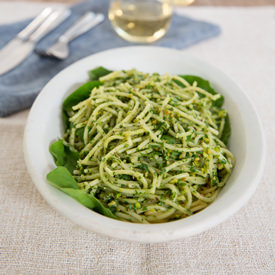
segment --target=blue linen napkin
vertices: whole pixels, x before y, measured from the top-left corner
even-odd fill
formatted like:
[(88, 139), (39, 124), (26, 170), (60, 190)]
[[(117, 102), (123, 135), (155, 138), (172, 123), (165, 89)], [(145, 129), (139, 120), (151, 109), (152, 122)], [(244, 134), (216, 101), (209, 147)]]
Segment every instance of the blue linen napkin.
[[(66, 59), (62, 61), (41, 56), (35, 52), (32, 54), (22, 63), (11, 71), (1, 76), (0, 77), (0, 118), (24, 109), (29, 108), (44, 85), (55, 75), (61, 70), (79, 59), (99, 51), (117, 47), (135, 45), (123, 40), (115, 34), (111, 27), (110, 23), (106, 18), (104, 22), (82, 36), (75, 40), (70, 45), (70, 56)], [(178, 49), (184, 48), (219, 34), (221, 29), (216, 25), (206, 22), (191, 19), (187, 17), (174, 14), (170, 27), (166, 35), (160, 40), (153, 44), (159, 46), (170, 47)], [(109, 0), (90, 0), (71, 7), (72, 14), (66, 21), (37, 44), (36, 49), (44, 51), (56, 42), (59, 36), (88, 10), (104, 13), (107, 16)], [(14, 38), (18, 32), (24, 28), (31, 20), (26, 20), (12, 24), (0, 26), (0, 49), (7, 44), (7, 42)]]

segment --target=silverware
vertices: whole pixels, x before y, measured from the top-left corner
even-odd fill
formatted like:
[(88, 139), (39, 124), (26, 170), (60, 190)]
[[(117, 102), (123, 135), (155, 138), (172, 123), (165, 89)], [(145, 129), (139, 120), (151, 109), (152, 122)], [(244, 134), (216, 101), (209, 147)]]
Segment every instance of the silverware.
[(11, 41), (0, 51), (0, 75), (1, 75), (9, 71), (18, 65), (26, 58), (27, 58), (34, 49), (35, 43), (37, 42), (45, 36), (67, 18), (70, 14), (70, 10), (64, 8), (55, 10), (48, 8), (41, 12), (24, 30), (23, 30)]
[(104, 15), (102, 14), (96, 14), (92, 12), (88, 12), (83, 16), (59, 38), (57, 43), (52, 46), (45, 52), (39, 52), (40, 54), (54, 57), (60, 59), (64, 59), (68, 57), (69, 55), (69, 49), (68, 45), (71, 41), (90, 30), (94, 27), (100, 23), (104, 21)]
[(23, 41), (27, 40), (33, 31), (35, 31), (48, 16), (53, 12), (53, 8), (46, 8), (24, 29), (19, 33), (18, 33), (16, 37), (7, 44), (0, 52), (0, 61), (1, 59), (0, 68), (0, 75), (9, 69), (6, 67), (6, 63), (5, 60), (10, 57), (9, 55), (17, 49), (21, 45)]
[[(32, 33), (38, 28), (49, 15), (53, 12), (53, 8), (47, 7), (49, 8), (46, 8), (35, 18), (31, 21), (32, 22), (20, 32), (17, 34), (16, 38), (19, 38), (23, 40), (27, 40), (31, 34)], [(13, 41), (9, 42), (12, 43), (12, 42)]]

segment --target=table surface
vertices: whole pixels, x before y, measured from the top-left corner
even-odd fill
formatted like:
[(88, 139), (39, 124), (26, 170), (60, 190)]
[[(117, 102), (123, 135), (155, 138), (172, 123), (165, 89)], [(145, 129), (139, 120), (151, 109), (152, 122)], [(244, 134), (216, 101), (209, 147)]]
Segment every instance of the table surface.
[[(275, 0), (195, 0), (194, 6), (195, 5), (202, 6), (206, 5), (207, 6), (260, 6), (271, 5), (275, 5)], [(35, 2), (51, 2), (70, 3), (76, 3), (81, 1), (83, 0), (58, 0), (60, 1), (52, 0), (28, 0), (26, 1)], [(9, 0), (12, 1), (19, 1), (17, 0)], [(0, 2), (2, 1), (4, 0), (0, 0)]]
[[(80, 228), (61, 216), (46, 203), (33, 185), (25, 167), (22, 149), (23, 132), (28, 110), (0, 120), (0, 251), (0, 274), (151, 274), (275, 274), (275, 209), (274, 198), (275, 194), (274, 181), (275, 153), (275, 105), (275, 7), (240, 8), (208, 7), (192, 7), (183, 10), (186, 15), (216, 23), (222, 27), (222, 35), (218, 37), (198, 44), (184, 50), (184, 52), (200, 58), (220, 68), (240, 85), (253, 102), (263, 123), (268, 145), (267, 161), (264, 176), (250, 202), (236, 214), (218, 226), (201, 234), (174, 242), (155, 244), (142, 244), (106, 238)], [(20, 3), (0, 2), (0, 23), (9, 22), (33, 15), (48, 4), (42, 3)]]

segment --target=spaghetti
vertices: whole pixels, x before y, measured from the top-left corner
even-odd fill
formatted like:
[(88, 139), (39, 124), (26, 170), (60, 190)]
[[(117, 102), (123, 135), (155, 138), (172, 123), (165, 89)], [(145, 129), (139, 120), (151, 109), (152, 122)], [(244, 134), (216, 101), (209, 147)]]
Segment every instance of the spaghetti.
[(73, 175), (80, 188), (85, 190), (88, 194), (92, 194), (114, 213), (121, 220), (142, 223), (156, 223), (169, 221), (187, 217), (207, 207), (216, 197), (229, 178), (234, 165), (234, 157), (221, 139), (225, 123), (226, 112), (214, 103), (221, 98), (221, 94), (212, 94), (198, 86), (196, 80), (191, 83), (179, 76), (152, 74), (145, 74), (133, 69), (128, 71), (115, 71), (100, 78), (102, 85), (92, 89), (90, 97), (74, 106), (69, 114), (70, 126), (63, 138), (63, 143), (79, 153), (78, 163)]

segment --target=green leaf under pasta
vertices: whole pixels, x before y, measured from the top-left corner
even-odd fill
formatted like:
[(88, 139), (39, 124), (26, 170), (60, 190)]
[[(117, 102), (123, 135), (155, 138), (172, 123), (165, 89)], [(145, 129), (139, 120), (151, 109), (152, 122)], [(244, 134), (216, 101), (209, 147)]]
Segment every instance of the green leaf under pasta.
[(90, 71), (89, 72), (90, 79), (94, 81), (95, 80), (99, 80), (99, 78), (108, 74), (112, 72), (112, 71), (105, 68), (101, 66), (99, 67), (98, 67)]
[[(191, 86), (195, 80), (197, 82), (197, 86), (205, 90), (214, 95), (218, 93), (213, 89), (208, 81), (200, 77), (192, 75), (180, 75), (180, 77), (184, 78)], [(224, 98), (222, 95), (220, 98), (213, 102), (213, 105), (219, 108), (221, 108), (224, 102)], [(180, 83), (182, 87), (182, 85), (184, 84)], [(204, 97), (204, 95), (200, 95), (203, 97)], [(179, 82), (176, 83), (179, 84)]]
[(89, 81), (84, 84), (77, 89), (64, 100), (63, 105), (63, 110), (68, 111), (70, 111), (72, 107), (73, 106), (86, 99), (89, 97), (91, 92), (93, 88), (101, 85), (103, 84), (99, 81)]
[[(214, 95), (218, 93), (213, 89), (208, 81), (200, 77), (192, 75), (181, 75), (179, 76), (185, 79), (185, 80), (191, 84), (195, 81), (197, 82), (197, 86), (205, 90)], [(221, 140), (223, 141), (225, 145), (228, 145), (228, 141), (231, 134), (231, 129), (229, 117), (230, 116), (226, 115), (225, 120), (224, 128), (221, 136)], [(220, 98), (213, 102), (213, 105), (219, 108), (221, 108), (223, 105), (224, 101), (224, 97), (222, 95)], [(182, 83), (178, 82), (176, 83), (182, 86)]]
[(62, 166), (58, 167), (47, 174), (47, 179), (53, 186), (62, 191), (79, 202), (86, 207), (87, 207), (94, 210), (99, 213), (109, 217), (112, 218), (117, 219), (117, 217), (112, 213), (110, 209), (104, 207), (92, 194), (88, 194), (83, 190), (79, 189), (78, 186), (76, 182), (67, 168)]
[(50, 149), (49, 150), (53, 157), (57, 166), (62, 166), (66, 167), (71, 173), (75, 169), (79, 156), (78, 152), (72, 150), (67, 146), (63, 144), (62, 140), (58, 140), (50, 145)]
[(225, 122), (223, 130), (221, 137), (221, 139), (225, 145), (228, 145), (228, 141), (231, 134), (231, 127), (228, 113), (225, 118)]

